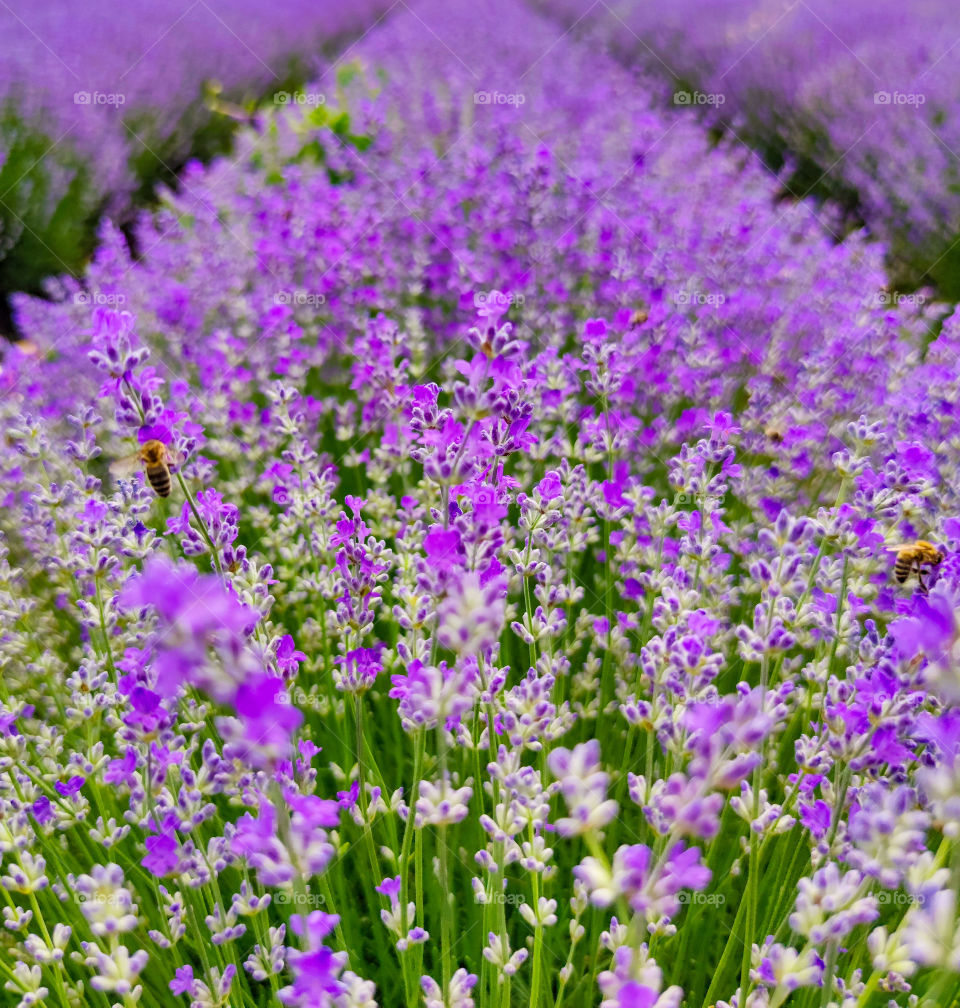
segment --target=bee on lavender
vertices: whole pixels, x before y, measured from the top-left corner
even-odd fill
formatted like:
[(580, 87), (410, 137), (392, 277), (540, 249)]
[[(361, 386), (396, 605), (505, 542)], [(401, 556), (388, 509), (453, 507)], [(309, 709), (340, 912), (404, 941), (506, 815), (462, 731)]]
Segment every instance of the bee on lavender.
[(930, 543), (922, 539), (914, 542), (901, 544), (889, 547), (890, 551), (896, 553), (896, 558), (894, 566), (894, 575), (898, 583), (904, 584), (915, 571), (921, 590), (925, 593), (929, 590), (923, 579), (924, 568), (932, 569), (938, 566), (944, 559), (943, 553)]
[(111, 473), (115, 476), (129, 475), (141, 469), (144, 473), (146, 479), (157, 495), (164, 498), (170, 496), (171, 486), (171, 465), (176, 466), (182, 460), (178, 453), (158, 439), (150, 439), (142, 444), (138, 450), (125, 458), (115, 461), (111, 466)]
[(629, 324), (631, 328), (637, 328), (645, 323), (649, 317), (649, 309), (645, 306), (640, 306), (631, 313), (629, 320)]

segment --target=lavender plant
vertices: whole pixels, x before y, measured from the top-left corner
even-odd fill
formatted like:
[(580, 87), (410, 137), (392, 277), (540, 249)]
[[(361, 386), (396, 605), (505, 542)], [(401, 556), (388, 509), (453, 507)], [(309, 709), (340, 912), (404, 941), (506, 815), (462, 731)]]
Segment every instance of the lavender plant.
[[(451, 8), (436, 2), (401, 9), (350, 52), (362, 70), (316, 84), (336, 98), (322, 117), (296, 108), (242, 134), (234, 157), (185, 173), (180, 191), (140, 222), (138, 262), (110, 227), (83, 283), (97, 304), (77, 304), (77, 281), (62, 279), (59, 303), (19, 298), (19, 322), (33, 342), (3, 359), (0, 539), (0, 884), (4, 1005), (374, 1006), (615, 1008), (950, 1005), (959, 991), (956, 614), (960, 588), (955, 377), (960, 317), (886, 297), (883, 249), (857, 234), (836, 245), (807, 204), (776, 206), (776, 185), (734, 145), (713, 146), (693, 124), (662, 113), (622, 68), (528, 9), (496, 0)], [(172, 487), (167, 498), (112, 464), (159, 440)], [(893, 579), (896, 543), (936, 542), (946, 557), (919, 581)]]

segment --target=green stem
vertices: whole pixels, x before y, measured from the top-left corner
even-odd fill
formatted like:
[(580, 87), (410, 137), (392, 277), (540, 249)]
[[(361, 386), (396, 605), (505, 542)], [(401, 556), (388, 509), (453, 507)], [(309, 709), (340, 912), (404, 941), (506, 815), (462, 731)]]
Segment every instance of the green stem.
[(369, 810), (366, 786), (363, 752), (363, 704), (360, 694), (354, 694), (354, 712), (356, 727), (356, 754), (358, 770), (358, 793), (361, 815), (363, 822), (362, 831), (364, 844), (370, 864), (374, 882), (378, 884), (382, 876), (373, 835), (373, 827), (369, 815)]
[[(447, 825), (443, 824), (438, 827), (441, 913), (441, 960), (444, 997), (447, 995), (452, 974), (453, 919), (450, 901), (452, 893), (448, 862), (447, 837)], [(437, 720), (437, 740), (440, 770), (441, 787), (446, 790), (448, 781), (447, 762), (447, 749), (442, 710)]]
[(180, 473), (176, 472), (175, 477), (198, 525), (198, 529), (210, 551), (212, 561), (219, 575), (223, 578), (223, 571), (218, 552), (200, 515), (190, 492)]
[(875, 970), (871, 975), (864, 989), (858, 998), (857, 1003), (857, 1008), (866, 1008), (881, 978), (881, 973)]
[[(409, 897), (410, 853), (415, 830), (414, 825), (415, 807), (418, 796), (425, 745), (425, 731), (419, 728), (414, 736), (413, 779), (410, 790), (407, 819), (405, 824), (399, 861), (399, 870), (401, 881), (401, 889), (400, 902), (404, 935), (409, 931), (406, 914)], [(418, 1000), (416, 976), (409, 973), (409, 950), (401, 955), (401, 962), (404, 978), (407, 1006), (414, 1005)], [(416, 906), (422, 909), (423, 905), (418, 895)], [(420, 889), (419, 870), (417, 876), (417, 888)]]
[(824, 974), (820, 1004), (821, 1008), (825, 1008), (830, 1003), (831, 999), (838, 954), (838, 948), (836, 940), (829, 943), (826, 959), (826, 963)]
[(704, 1007), (712, 1005), (715, 997), (719, 993), (721, 985), (724, 981), (726, 969), (735, 952), (737, 943), (743, 941), (736, 936), (742, 918), (746, 912), (746, 903), (742, 901), (739, 906), (720, 960), (714, 972), (712, 981), (703, 1002)]
[[(32, 890), (27, 896), (40, 929), (43, 938), (48, 947), (53, 948), (53, 942), (49, 933), (35, 894)], [(69, 1005), (60, 967), (54, 964), (50, 967), (60, 1003), (65, 1006)]]
[(115, 681), (117, 675), (107, 630), (100, 580), (99, 576), (95, 576), (96, 599), (100, 622), (100, 627), (104, 642), (104, 654)]
[(751, 965), (752, 943), (756, 929), (757, 907), (759, 888), (759, 851), (758, 840), (757, 836), (752, 836), (750, 841), (747, 894), (746, 907), (747, 911), (743, 942), (743, 952), (741, 964), (741, 1000), (745, 1000), (749, 989), (749, 974)]
[[(540, 985), (541, 963), (543, 947), (543, 929), (539, 921), (539, 875), (535, 870), (531, 876), (531, 880), (533, 899), (533, 908), (538, 916), (538, 922), (535, 928), (534, 935), (532, 969), (529, 1008), (540, 1008)], [(532, 823), (530, 829), (531, 841), (534, 834)]]
[(448, 857), (447, 825), (441, 825), (438, 830), (439, 844), (439, 868), (441, 883), (441, 950), (443, 990), (446, 997), (453, 972), (452, 966), (453, 922), (450, 902), (451, 892)]
[(809, 849), (799, 837), (795, 842), (791, 858), (785, 873), (779, 872), (779, 866), (772, 876), (778, 879), (782, 885), (780, 898), (771, 908), (763, 934), (776, 934), (781, 926), (777, 922), (782, 915), (785, 919), (795, 899), (795, 892), (791, 885), (801, 858), (809, 855)]

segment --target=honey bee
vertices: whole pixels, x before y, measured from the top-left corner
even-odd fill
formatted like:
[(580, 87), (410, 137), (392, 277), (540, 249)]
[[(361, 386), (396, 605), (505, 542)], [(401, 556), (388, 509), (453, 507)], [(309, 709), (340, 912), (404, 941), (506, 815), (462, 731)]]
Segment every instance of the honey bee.
[(649, 310), (645, 307), (641, 306), (631, 313), (629, 320), (629, 324), (631, 328), (640, 327), (649, 317)]
[(179, 464), (182, 460), (178, 453), (159, 440), (151, 439), (143, 443), (138, 450), (127, 457), (116, 461), (110, 467), (114, 476), (123, 476), (142, 469), (151, 487), (161, 497), (169, 496), (171, 488), (171, 479), (170, 466)]
[(937, 548), (927, 541), (920, 540), (915, 542), (900, 544), (890, 547), (890, 550), (896, 553), (896, 559), (894, 567), (894, 575), (898, 583), (903, 584), (915, 570), (921, 590), (927, 592), (927, 587), (923, 579), (924, 568), (933, 568), (939, 565), (944, 559), (943, 555)]

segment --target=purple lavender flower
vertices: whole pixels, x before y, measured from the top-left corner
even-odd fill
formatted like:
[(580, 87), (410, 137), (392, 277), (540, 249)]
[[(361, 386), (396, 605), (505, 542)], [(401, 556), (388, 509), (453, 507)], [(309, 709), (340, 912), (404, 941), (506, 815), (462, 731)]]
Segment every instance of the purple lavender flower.
[(190, 994), (193, 987), (194, 981), (193, 968), (188, 964), (177, 969), (174, 979), (169, 982), (169, 988), (175, 995), (186, 994)]
[(64, 798), (75, 796), (79, 793), (85, 782), (85, 777), (77, 775), (72, 777), (66, 782), (55, 781), (55, 790)]
[(906, 660), (921, 655), (925, 656), (929, 662), (927, 673), (931, 688), (947, 703), (960, 703), (960, 684), (957, 677), (955, 651), (960, 635), (956, 614), (960, 604), (960, 594), (947, 585), (939, 584), (927, 596), (919, 595), (913, 599), (910, 614), (894, 621), (889, 629), (900, 653)]
[(293, 1008), (333, 1008), (337, 1000), (344, 992), (344, 986), (339, 976), (343, 969), (345, 955), (332, 952), (323, 942), (336, 925), (338, 917), (318, 910), (311, 913), (305, 918), (297, 916), (291, 919), (290, 925), (292, 932), (302, 939), (305, 947), (303, 951), (290, 950), (287, 957), (293, 972), (293, 983), (280, 991), (279, 996), (282, 1003)]
[(288, 634), (282, 636), (276, 647), (276, 656), (278, 669), (285, 680), (289, 680), (295, 677), (300, 662), (306, 660), (306, 654), (296, 649), (292, 635)]
[(372, 687), (383, 668), (381, 656), (384, 645), (380, 644), (374, 647), (363, 647), (354, 649), (337, 659), (341, 669), (334, 673), (334, 680), (338, 688), (350, 693), (363, 693)]
[(119, 594), (119, 605), (129, 609), (154, 609), (161, 621), (162, 635), (157, 642), (153, 662), (157, 690), (162, 696), (173, 697), (181, 685), (193, 682), (225, 702), (232, 698), (236, 685), (231, 676), (216, 672), (208, 663), (207, 653), (209, 647), (218, 645), (235, 651), (242, 646), (247, 630), (255, 619), (247, 608), (213, 575), (202, 575), (186, 564), (174, 564), (158, 554), (150, 559), (141, 573), (130, 579)]
[(153, 875), (161, 877), (174, 873), (178, 868), (180, 862), (179, 853), (179, 847), (176, 837), (171, 833), (164, 832), (153, 836), (147, 836), (144, 842), (148, 854), (141, 860), (141, 864)]

